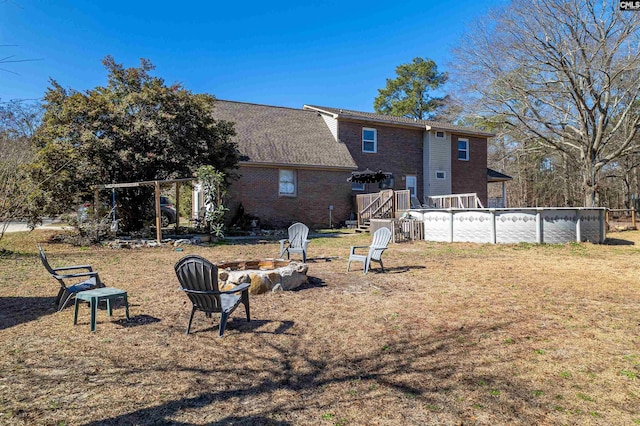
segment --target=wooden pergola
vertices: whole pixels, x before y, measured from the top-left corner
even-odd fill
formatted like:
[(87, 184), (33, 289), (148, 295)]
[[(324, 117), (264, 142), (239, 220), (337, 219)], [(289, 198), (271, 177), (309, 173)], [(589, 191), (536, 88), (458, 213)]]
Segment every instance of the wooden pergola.
[(94, 219), (96, 219), (97, 206), (99, 205), (99, 191), (104, 189), (127, 188), (131, 188), (143, 186), (153, 186), (155, 189), (155, 209), (156, 237), (158, 243), (161, 243), (162, 238), (161, 217), (160, 192), (160, 188), (162, 184), (175, 184), (175, 199), (176, 218), (175, 229), (178, 229), (180, 215), (179, 211), (180, 187), (180, 183), (190, 181), (196, 180), (196, 178), (183, 178), (181, 179), (159, 180), (124, 183), (120, 183), (97, 185), (93, 186), (94, 194)]

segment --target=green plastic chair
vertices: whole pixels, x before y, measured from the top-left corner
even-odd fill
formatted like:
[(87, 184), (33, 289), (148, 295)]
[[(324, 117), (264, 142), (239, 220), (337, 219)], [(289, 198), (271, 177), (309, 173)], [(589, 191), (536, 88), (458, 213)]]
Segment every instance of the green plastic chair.
[[(39, 251), (39, 255), (42, 263), (47, 270), (60, 284), (60, 289), (56, 297), (55, 301), (58, 311), (63, 310), (74, 298), (77, 293), (88, 290), (106, 287), (101, 281), (98, 272), (93, 271), (91, 265), (77, 265), (52, 268), (49, 263), (46, 255), (40, 244), (37, 244)], [(67, 285), (66, 280), (76, 280), (85, 278), (85, 279), (72, 285)], [(68, 273), (59, 273), (63, 271), (73, 271), (76, 270), (86, 270), (86, 272)]]

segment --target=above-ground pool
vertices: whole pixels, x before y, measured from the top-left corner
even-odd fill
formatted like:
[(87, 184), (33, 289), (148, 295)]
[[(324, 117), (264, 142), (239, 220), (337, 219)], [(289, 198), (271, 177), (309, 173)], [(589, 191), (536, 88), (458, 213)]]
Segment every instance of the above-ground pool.
[(583, 242), (604, 243), (606, 236), (606, 208), (570, 208), (552, 207), (550, 208), (517, 208), (475, 209), (413, 209), (408, 211), (410, 216), (424, 222), (424, 239), (428, 241), (494, 243), (518, 243), (522, 242), (559, 244), (570, 242)]

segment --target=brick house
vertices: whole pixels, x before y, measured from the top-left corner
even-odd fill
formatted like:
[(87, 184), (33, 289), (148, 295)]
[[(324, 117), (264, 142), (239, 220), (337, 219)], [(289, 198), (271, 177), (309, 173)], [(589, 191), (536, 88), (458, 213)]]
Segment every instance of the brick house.
[(245, 212), (258, 217), (262, 223), (280, 227), (299, 220), (311, 227), (326, 227), (329, 223), (329, 206), (333, 206), (331, 213), (337, 222), (347, 219), (352, 209), (352, 192), (347, 178), (358, 167), (345, 145), (336, 140), (318, 112), (306, 110), (217, 100), (215, 104), (214, 115), (216, 119), (235, 122), (236, 135), (235, 140), (243, 157), (239, 164), (240, 179), (233, 182), (229, 189), (226, 203), (231, 217), (236, 213), (241, 202)]
[(237, 135), (235, 140), (244, 159), (239, 163), (240, 180), (234, 181), (229, 191), (227, 204), (233, 216), (241, 202), (245, 212), (259, 217), (262, 223), (281, 227), (300, 220), (312, 227), (328, 227), (330, 212), (334, 224), (350, 218), (355, 209), (354, 199), (357, 193), (378, 192), (378, 184), (352, 184), (347, 181), (352, 171), (368, 169), (388, 172), (393, 175), (393, 182), (386, 182), (396, 189), (408, 189), (421, 201), (427, 196), (457, 193), (476, 193), (485, 206), (487, 199), (487, 140), (492, 134), (449, 124), (333, 108), (307, 105), (299, 109), (217, 100), (214, 112), (215, 118), (234, 122)]

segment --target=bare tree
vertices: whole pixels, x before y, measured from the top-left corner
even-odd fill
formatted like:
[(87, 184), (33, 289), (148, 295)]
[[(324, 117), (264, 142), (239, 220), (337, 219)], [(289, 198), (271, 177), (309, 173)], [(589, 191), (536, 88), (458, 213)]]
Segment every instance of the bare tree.
[(640, 61), (639, 36), (640, 20), (635, 13), (618, 11), (618, 2), (607, 0), (513, 0), (507, 7), (493, 10), (469, 31), (456, 51), (455, 74), (463, 84), (465, 92), (475, 94), (473, 110), (482, 115), (500, 121), (516, 139), (532, 140), (558, 154), (569, 164), (576, 164), (587, 207), (599, 205), (598, 182), (606, 165), (639, 150), (637, 134), (640, 120), (637, 102), (640, 94)]
[(28, 214), (30, 197), (33, 193), (34, 187), (30, 182), (26, 167), (33, 161), (34, 153), (30, 139), (38, 126), (42, 112), (40, 104), (36, 103), (10, 102), (8, 103), (0, 103), (0, 240), (4, 234), (10, 221), (23, 218)]
[(635, 207), (636, 191), (639, 186), (638, 177), (638, 169), (640, 166), (640, 155), (636, 154), (632, 154), (621, 158), (616, 161), (609, 164), (603, 169), (605, 178), (608, 178), (603, 185), (605, 191), (609, 194), (606, 206), (612, 208), (621, 208), (628, 209)]

